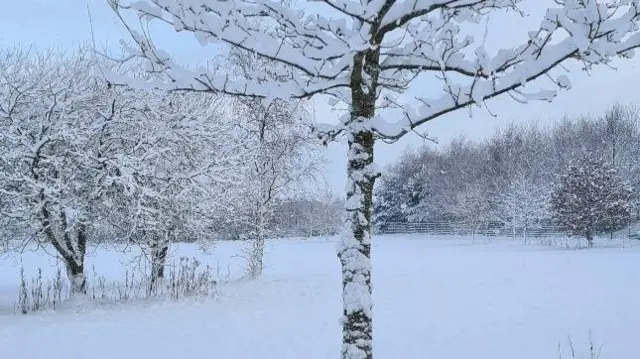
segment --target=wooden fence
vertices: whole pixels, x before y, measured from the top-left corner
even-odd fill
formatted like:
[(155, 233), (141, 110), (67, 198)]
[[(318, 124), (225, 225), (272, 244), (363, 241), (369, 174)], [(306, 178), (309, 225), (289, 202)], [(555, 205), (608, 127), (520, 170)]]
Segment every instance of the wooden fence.
[[(376, 226), (375, 231), (376, 234), (411, 234), (444, 235), (469, 236), (476, 235), (502, 237), (531, 238), (554, 238), (565, 237), (569, 234), (558, 226), (549, 224), (533, 226), (529, 228), (517, 227), (515, 228), (506, 224), (494, 223), (479, 228), (470, 223), (464, 222), (443, 221), (439, 222), (393, 222), (382, 225)], [(633, 231), (630, 228), (614, 232), (612, 237), (617, 238), (628, 238)]]

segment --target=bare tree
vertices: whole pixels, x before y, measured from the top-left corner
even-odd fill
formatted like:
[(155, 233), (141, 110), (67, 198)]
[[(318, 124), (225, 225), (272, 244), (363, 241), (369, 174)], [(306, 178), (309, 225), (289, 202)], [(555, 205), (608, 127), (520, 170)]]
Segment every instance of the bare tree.
[[(264, 99), (248, 97), (236, 97), (232, 99), (233, 111), (243, 144), (249, 151), (247, 177), (243, 187), (243, 195), (248, 203), (241, 202), (241, 208), (236, 209), (239, 215), (237, 219), (245, 223), (249, 230), (244, 234), (250, 238), (246, 249), (247, 271), (249, 276), (254, 278), (261, 275), (264, 267), (265, 240), (269, 234), (269, 226), (272, 220), (275, 201), (290, 192), (294, 186), (311, 179), (320, 172), (321, 161), (317, 154), (318, 146), (314, 146), (311, 134), (308, 128), (309, 118), (308, 104), (303, 99)], [(234, 50), (230, 57), (231, 67), (237, 70), (241, 78), (249, 78), (255, 73), (265, 74), (265, 81), (278, 82), (278, 76), (273, 71), (275, 64), (246, 51)]]
[[(197, 3), (174, 0), (152, 0), (129, 2), (108, 0), (137, 43), (130, 55), (147, 60), (151, 72), (161, 72), (172, 80), (156, 84), (165, 88), (227, 93), (231, 95), (265, 98), (307, 98), (319, 94), (326, 94), (347, 105), (347, 113), (337, 128), (322, 128), (322, 138), (326, 142), (344, 134), (348, 143), (347, 230), (337, 251), (342, 266), (344, 314), (342, 358), (372, 358), (371, 241), (372, 192), (375, 180), (381, 175), (373, 163), (374, 140), (395, 141), (424, 123), (456, 110), (476, 105), (482, 106), (486, 100), (504, 94), (523, 102), (539, 99), (550, 100), (555, 96), (557, 88), (570, 89), (568, 76), (555, 74), (568, 61), (578, 61), (586, 68), (609, 63), (617, 56), (630, 57), (632, 49), (640, 46), (639, 22), (639, 0), (619, 0), (601, 4), (595, 0), (573, 0), (557, 1), (555, 7), (548, 9), (541, 26), (528, 33), (527, 41), (490, 55), (484, 46), (460, 29), (463, 23), (477, 23), (491, 14), (511, 10), (521, 13), (519, 0), (386, 0), (374, 1), (322, 0), (318, 2), (332, 17), (324, 16), (316, 10), (310, 15), (300, 8), (291, 8), (287, 2), (267, 0), (203, 0)], [(178, 31), (192, 32), (202, 45), (217, 42), (230, 45), (282, 65), (278, 70), (279, 82), (261, 81), (264, 76), (257, 72), (249, 78), (230, 81), (228, 77), (204, 70), (191, 70), (177, 64), (167, 53), (156, 48), (146, 30), (139, 33), (124, 16), (124, 10), (131, 10), (142, 19), (164, 23)], [(433, 81), (441, 80), (443, 93), (435, 98), (419, 96), (413, 101), (394, 96), (410, 88), (415, 79), (430, 75)], [(526, 83), (540, 79), (550, 80), (546, 90), (528, 94)], [(393, 109), (402, 114), (402, 119), (393, 125), (385, 121), (383, 108)], [(255, 24), (256, 17), (269, 27), (269, 31)], [(475, 48), (474, 56), (465, 55)]]

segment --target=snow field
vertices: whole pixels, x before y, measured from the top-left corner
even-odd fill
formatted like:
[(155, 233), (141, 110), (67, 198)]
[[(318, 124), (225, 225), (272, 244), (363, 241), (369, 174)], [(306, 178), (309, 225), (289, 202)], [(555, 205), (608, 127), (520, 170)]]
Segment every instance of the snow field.
[[(471, 244), (471, 239), (410, 236), (374, 237), (373, 259), (374, 309), (374, 349), (376, 358), (495, 359), (529, 359), (558, 358), (558, 343), (563, 344), (565, 358), (571, 357), (566, 344), (570, 334), (579, 358), (586, 358), (590, 330), (596, 346), (603, 345), (602, 359), (640, 358), (640, 347), (636, 345), (637, 324), (640, 320), (637, 283), (640, 278), (640, 247), (571, 250), (519, 244), (505, 240)], [(264, 278), (254, 282), (237, 282), (221, 285), (219, 296), (212, 300), (163, 303), (128, 303), (22, 316), (0, 315), (0, 358), (126, 359), (131, 358), (232, 358), (249, 359), (338, 358), (340, 350), (341, 327), (339, 321), (342, 306), (339, 263), (335, 255), (335, 238), (318, 240), (281, 240), (268, 243)], [(230, 280), (242, 275), (239, 243), (221, 242), (210, 256), (201, 253), (196, 245), (178, 245), (172, 256), (196, 256), (203, 262), (230, 272)], [(123, 255), (107, 247), (93, 251), (88, 259), (88, 267), (109, 278), (121, 278), (135, 254)], [(16, 300), (19, 258), (3, 257), (0, 263), (0, 299), (3, 305)], [(25, 253), (21, 258), (28, 276), (34, 273), (37, 266), (42, 266), (46, 277), (53, 274), (50, 258), (40, 253)]]

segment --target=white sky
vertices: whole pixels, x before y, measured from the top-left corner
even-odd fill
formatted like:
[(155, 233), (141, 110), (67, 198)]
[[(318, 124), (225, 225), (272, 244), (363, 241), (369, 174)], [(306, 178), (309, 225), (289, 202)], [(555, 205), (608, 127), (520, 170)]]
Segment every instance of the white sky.
[[(461, 134), (474, 139), (480, 139), (489, 135), (496, 129), (512, 121), (535, 121), (541, 124), (550, 123), (566, 115), (573, 116), (590, 113), (599, 113), (615, 102), (625, 103), (640, 103), (640, 53), (634, 59), (616, 64), (617, 71), (602, 66), (589, 75), (576, 69), (569, 74), (573, 87), (570, 91), (560, 93), (553, 103), (534, 102), (524, 106), (505, 96), (488, 103), (494, 118), (484, 109), (475, 109), (472, 119), (466, 110), (447, 115), (428, 123), (421, 129), (438, 138), (441, 146), (446, 144), (454, 137)], [(93, 31), (98, 46), (117, 49), (119, 40), (128, 37), (104, 0), (19, 0), (4, 4), (0, 13), (0, 47), (18, 45), (68, 49), (91, 38), (91, 28), (87, 13), (91, 12)], [(544, 14), (544, 7), (547, 0), (525, 0), (525, 8), (531, 15), (528, 19), (512, 18), (491, 18), (489, 25), (489, 50), (521, 40), (528, 30), (533, 29)], [(189, 61), (196, 59), (205, 60), (215, 53), (214, 49), (203, 49), (192, 36), (178, 36), (164, 28), (152, 33), (157, 43), (179, 59)], [(345, 145), (332, 144), (326, 152), (330, 162), (327, 174), (327, 181), (340, 194), (345, 182)], [(381, 165), (389, 164), (409, 146), (417, 146), (425, 141), (415, 135), (410, 135), (393, 145), (377, 144), (376, 162)], [(324, 100), (316, 102), (316, 119), (320, 121), (335, 122), (337, 117)], [(422, 90), (415, 87), (414, 92)]]

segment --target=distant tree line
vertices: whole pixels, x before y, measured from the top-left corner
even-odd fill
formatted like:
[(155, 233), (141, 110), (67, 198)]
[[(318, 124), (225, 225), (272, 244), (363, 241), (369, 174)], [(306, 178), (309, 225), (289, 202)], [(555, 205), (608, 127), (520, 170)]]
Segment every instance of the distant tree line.
[[(456, 138), (439, 151), (426, 144), (417, 150), (409, 150), (395, 163), (387, 168), (376, 189), (375, 223), (378, 231), (383, 231), (391, 224), (415, 222), (450, 222), (474, 231), (493, 229), (517, 228), (524, 230), (547, 225), (558, 225), (573, 233), (590, 238), (596, 234), (620, 229), (638, 217), (640, 199), (639, 192), (632, 190), (640, 185), (640, 123), (637, 108), (630, 106), (614, 105), (600, 116), (585, 116), (575, 119), (565, 119), (545, 127), (534, 124), (513, 123), (497, 131), (486, 140), (475, 142), (463, 137)], [(592, 210), (586, 214), (578, 209)]]
[[(337, 234), (342, 227), (341, 216), (344, 205), (343, 201), (334, 195), (320, 195), (306, 194), (279, 199), (273, 202), (271, 213), (265, 227), (266, 235), (271, 238), (328, 236)], [(222, 230), (218, 232), (219, 239), (232, 240), (245, 240), (251, 232), (247, 225), (240, 223), (236, 225), (227, 226)]]

